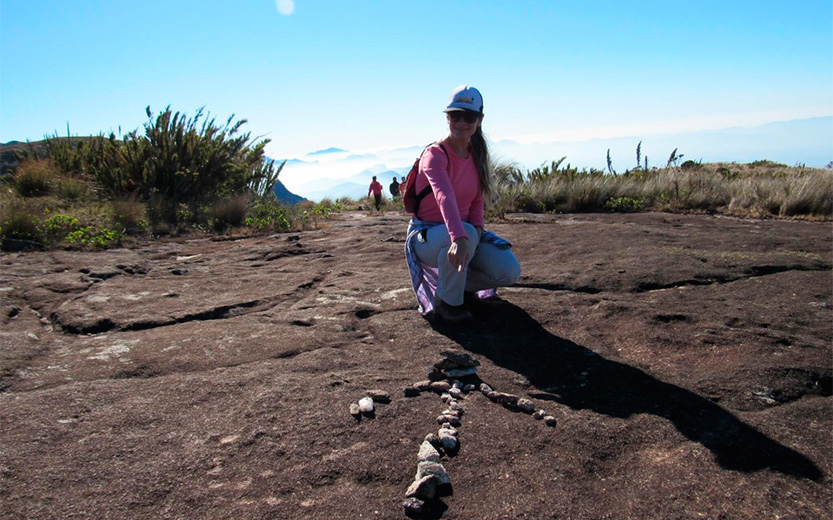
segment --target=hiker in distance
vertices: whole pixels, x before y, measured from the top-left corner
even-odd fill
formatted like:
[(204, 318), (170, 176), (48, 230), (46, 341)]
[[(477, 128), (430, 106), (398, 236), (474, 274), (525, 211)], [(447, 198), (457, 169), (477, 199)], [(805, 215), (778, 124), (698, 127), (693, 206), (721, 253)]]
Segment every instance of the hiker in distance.
[(393, 176), (392, 182), (389, 186), (389, 190), (391, 194), (392, 198), (396, 198), (399, 196), (400, 192), (399, 182), (397, 180), (396, 176)]
[(372, 191), (374, 197), (375, 207), (378, 212), (381, 206), (382, 198), (382, 192), (383, 188), (382, 184), (377, 181), (377, 177), (373, 175), (369, 188), (367, 196), (369, 197)]
[(482, 131), (483, 101), (480, 91), (468, 85), (461, 85), (453, 90), (445, 110), (449, 133), (444, 139), (427, 147), (407, 179), (400, 187), (406, 208), (413, 211), (408, 230), (405, 249), (412, 282), (422, 315), (433, 313), (445, 322), (457, 323), (469, 320), (473, 317), (462, 304), (496, 296), (496, 288), (514, 284), (520, 276), (521, 268), (509, 242), (489, 231), (484, 231), (484, 203), (491, 195), (493, 186), (488, 147)]

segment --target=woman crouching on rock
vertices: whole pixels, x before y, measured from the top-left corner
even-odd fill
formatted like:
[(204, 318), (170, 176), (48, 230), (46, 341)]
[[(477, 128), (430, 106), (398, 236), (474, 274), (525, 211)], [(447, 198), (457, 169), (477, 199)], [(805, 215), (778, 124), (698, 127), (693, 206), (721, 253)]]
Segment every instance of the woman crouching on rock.
[(461, 322), (473, 318), (463, 306), (465, 300), (495, 297), (495, 288), (514, 284), (520, 276), (520, 264), (510, 249), (511, 243), (484, 229), (484, 202), (491, 194), (493, 183), (491, 173), (488, 147), (482, 132), (483, 102), (480, 92), (471, 86), (463, 85), (453, 90), (445, 111), (450, 134), (441, 141), (428, 146), (421, 155), (415, 186), (418, 202), (409, 225), (405, 250), (414, 289), (422, 315), (433, 313), (445, 322)]

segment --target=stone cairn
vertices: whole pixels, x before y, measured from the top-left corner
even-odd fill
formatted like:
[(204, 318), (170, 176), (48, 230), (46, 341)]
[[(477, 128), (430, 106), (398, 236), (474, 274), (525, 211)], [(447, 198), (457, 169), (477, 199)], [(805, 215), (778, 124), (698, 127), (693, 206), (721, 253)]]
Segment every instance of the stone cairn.
[(523, 411), (538, 420), (542, 420), (549, 426), (556, 426), (556, 419), (542, 410), (535, 411), (535, 404), (530, 400), (511, 394), (494, 391), (488, 384), (481, 382), (477, 385), (462, 383), (459, 378), (471, 378), (477, 374), (478, 361), (468, 354), (454, 351), (442, 351), (443, 359), (434, 364), (428, 375), (428, 380), (418, 382), (403, 389), (404, 397), (415, 397), (424, 392), (438, 393), (447, 408), (436, 418), (439, 428), (437, 433), (428, 433), (419, 448), (417, 455), (417, 470), (414, 480), (407, 489), (403, 506), (408, 516), (417, 517), (423, 514), (427, 502), (451, 494), (452, 490), (451, 481), (441, 462), (443, 455), (453, 456), (459, 452), (458, 429), (461, 425), (461, 418), (464, 413), (463, 402), (470, 393), (477, 389), (490, 400), (506, 407)]

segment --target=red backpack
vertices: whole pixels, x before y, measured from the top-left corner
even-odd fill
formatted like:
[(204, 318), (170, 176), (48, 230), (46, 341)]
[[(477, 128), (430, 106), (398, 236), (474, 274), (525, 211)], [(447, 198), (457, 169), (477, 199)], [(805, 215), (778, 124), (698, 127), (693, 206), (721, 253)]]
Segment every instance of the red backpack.
[[(428, 145), (417, 159), (408, 174), (404, 183), (400, 185), (400, 192), (402, 195), (403, 204), (405, 211), (412, 214), (418, 218), (418, 213), (421, 200), (431, 192), (431, 188), (430, 184), (418, 193), (416, 191), (416, 182), (419, 171), (419, 164), (422, 156), (431, 145)], [(448, 160), (448, 153), (444, 146), (441, 142), (436, 142), (446, 155)]]

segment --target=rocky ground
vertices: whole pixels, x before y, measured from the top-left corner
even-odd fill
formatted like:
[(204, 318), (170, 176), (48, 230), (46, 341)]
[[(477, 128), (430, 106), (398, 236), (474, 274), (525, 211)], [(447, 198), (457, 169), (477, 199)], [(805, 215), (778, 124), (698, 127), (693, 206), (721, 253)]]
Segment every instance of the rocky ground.
[[(61, 251), (0, 254), (0, 507), (4, 518), (224, 518), (405, 519), (406, 492), (416, 493), (424, 519), (829, 518), (833, 514), (832, 295), (831, 224), (658, 214), (516, 215), (490, 227), (511, 240), (525, 272), (517, 286), (500, 291), (502, 299), (474, 306), (475, 325), (446, 327), (418, 315), (403, 259), (404, 216), (346, 213), (320, 230), (266, 237), (165, 239), (132, 248), (93, 253)], [(467, 354), (480, 364), (455, 391), (422, 383), (447, 351)], [(423, 502), (414, 486), (441, 483), (418, 474), (418, 456), (442, 467), (448, 480), (436, 498)], [(353, 415), (350, 408), (370, 392), (377, 397), (373, 412)], [(443, 428), (459, 442), (447, 451), (436, 438)], [(527, 411), (496, 394), (532, 401)], [(551, 425), (528, 413), (544, 409)], [(480, 391), (483, 382), (495, 391), (490, 397)]]

